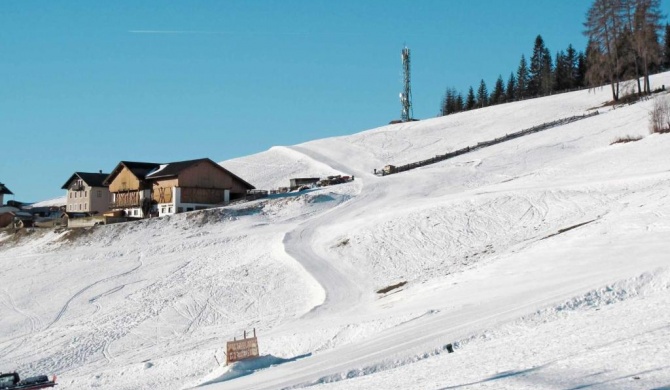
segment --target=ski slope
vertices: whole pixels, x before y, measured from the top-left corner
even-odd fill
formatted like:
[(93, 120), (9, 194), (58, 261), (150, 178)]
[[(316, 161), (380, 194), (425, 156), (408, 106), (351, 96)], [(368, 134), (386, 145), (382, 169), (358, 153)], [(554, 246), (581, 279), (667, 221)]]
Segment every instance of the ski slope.
[[(321, 389), (584, 388), (650, 389), (670, 387), (670, 201), (670, 136), (648, 134), (648, 116), (653, 100), (624, 106), (602, 107), (609, 96), (607, 89), (575, 92), (508, 104), (423, 121), (382, 127), (356, 134), (272, 148), (265, 152), (220, 163), (260, 189), (287, 186), (289, 178), (343, 174), (356, 176), (350, 183), (221, 208), (81, 231), (36, 231), (14, 236), (0, 234), (0, 371), (18, 370), (25, 376), (42, 373), (59, 375), (61, 389), (184, 389), (202, 385), (208, 389), (275, 389), (312, 387)], [(599, 115), (498, 144), (419, 169), (383, 177), (371, 173), (387, 164), (403, 165), (559, 119), (595, 111)], [(263, 358), (223, 367), (225, 342), (256, 328)], [(609, 145), (613, 140), (626, 135), (645, 137), (637, 142)], [(654, 76), (652, 86), (670, 83), (670, 73)], [(446, 344), (455, 346), (455, 353), (447, 353)]]

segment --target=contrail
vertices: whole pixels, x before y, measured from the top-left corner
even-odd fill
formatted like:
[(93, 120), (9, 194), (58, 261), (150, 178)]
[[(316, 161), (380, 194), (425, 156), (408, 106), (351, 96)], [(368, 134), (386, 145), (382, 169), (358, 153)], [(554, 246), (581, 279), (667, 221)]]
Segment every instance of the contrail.
[(230, 34), (229, 32), (217, 31), (210, 31), (188, 30), (129, 30), (128, 33), (145, 34)]
[(281, 35), (287, 36), (308, 35), (323, 35), (327, 36), (334, 35), (338, 36), (343, 35), (371, 35), (367, 33), (366, 34), (351, 32), (281, 32), (247, 31), (242, 32), (240, 31), (217, 31), (195, 30), (129, 30), (128, 33), (139, 34), (190, 34), (194, 35), (198, 34), (209, 35), (213, 35), (217, 34), (224, 35), (274, 35), (272, 36)]

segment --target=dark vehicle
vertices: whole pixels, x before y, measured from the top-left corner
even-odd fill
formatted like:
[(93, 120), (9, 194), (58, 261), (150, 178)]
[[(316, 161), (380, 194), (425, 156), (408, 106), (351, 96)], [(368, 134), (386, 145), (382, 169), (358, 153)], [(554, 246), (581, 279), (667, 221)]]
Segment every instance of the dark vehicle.
[(47, 376), (43, 375), (28, 378), (21, 380), (17, 372), (9, 373), (0, 374), (0, 390), (32, 390), (43, 389), (53, 387), (56, 385), (56, 377), (54, 376), (51, 381)]

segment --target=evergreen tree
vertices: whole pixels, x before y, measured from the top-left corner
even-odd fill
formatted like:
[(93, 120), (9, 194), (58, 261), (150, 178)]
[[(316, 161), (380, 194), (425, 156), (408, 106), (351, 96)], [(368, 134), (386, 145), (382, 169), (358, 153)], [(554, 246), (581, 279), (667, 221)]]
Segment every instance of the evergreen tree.
[(553, 89), (553, 74), (551, 54), (545, 45), (542, 36), (538, 35), (535, 40), (532, 56), (530, 62), (529, 74), (528, 91), (529, 96), (545, 95), (551, 93)]
[(440, 113), (442, 117), (450, 114), (451, 98), (451, 88), (447, 88), (445, 94), (445, 95), (442, 101)]
[(517, 87), (516, 83), (516, 79), (513, 72), (511, 72), (507, 83), (506, 92), (506, 101), (510, 102), (515, 100), (515, 94)]
[(442, 116), (448, 115), (459, 112), (463, 110), (463, 98), (461, 94), (457, 92), (455, 88), (447, 88), (445, 95), (443, 99), (442, 107), (440, 112)]
[(464, 100), (461, 92), (458, 92), (455, 97), (455, 112), (460, 112), (464, 110)]
[(566, 55), (563, 51), (559, 51), (556, 55), (555, 69), (554, 76), (554, 86), (556, 91), (563, 91), (569, 89), (569, 82), (571, 70), (568, 64), (568, 61)]
[(670, 70), (670, 24), (665, 24), (665, 30), (663, 50), (663, 55), (662, 59), (661, 64), (663, 70)]
[(578, 55), (571, 43), (566, 50), (565, 55), (565, 64), (567, 68), (568, 73), (567, 77), (566, 88), (571, 90), (578, 86), (577, 84), (578, 68)]
[(583, 52), (579, 52), (577, 56), (577, 65), (575, 69), (575, 77), (574, 75), (575, 82), (575, 86), (582, 89), (585, 85), (585, 80), (587, 69), (586, 70), (587, 64), (586, 57)]
[(515, 94), (517, 99), (523, 99), (529, 96), (528, 91), (528, 87), (529, 77), (526, 59), (522, 54), (519, 67), (517, 71), (516, 83), (516, 87)]
[(477, 96), (477, 101), (476, 103), (477, 107), (482, 108), (488, 105), (488, 93), (486, 85), (483, 79), (480, 81), (480, 85), (478, 89)]
[(466, 100), (465, 107), (466, 110), (470, 110), (474, 108), (475, 108), (476, 104), (475, 95), (472, 86), (470, 86)]
[(542, 68), (540, 78), (540, 95), (546, 95), (551, 94), (554, 90), (554, 77), (553, 72), (554, 72), (551, 53), (548, 48), (545, 48), (542, 59)]
[(542, 79), (542, 75), (544, 64), (544, 56), (546, 48), (542, 36), (538, 35), (535, 40), (533, 49), (533, 53), (530, 59), (529, 71), (528, 94), (530, 97), (534, 97), (540, 94)]
[(493, 90), (491, 94), (490, 101), (490, 105), (500, 104), (505, 102), (505, 88), (503, 79), (501, 75), (499, 75)]

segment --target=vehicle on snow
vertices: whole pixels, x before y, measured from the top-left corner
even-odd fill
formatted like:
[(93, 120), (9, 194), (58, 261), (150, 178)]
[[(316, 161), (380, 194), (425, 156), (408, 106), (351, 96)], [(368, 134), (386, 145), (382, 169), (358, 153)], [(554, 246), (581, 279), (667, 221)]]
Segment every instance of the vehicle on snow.
[(43, 389), (53, 387), (56, 385), (56, 375), (50, 380), (46, 375), (42, 375), (31, 377), (21, 380), (18, 373), (13, 372), (11, 373), (0, 373), (0, 390), (32, 390)]

